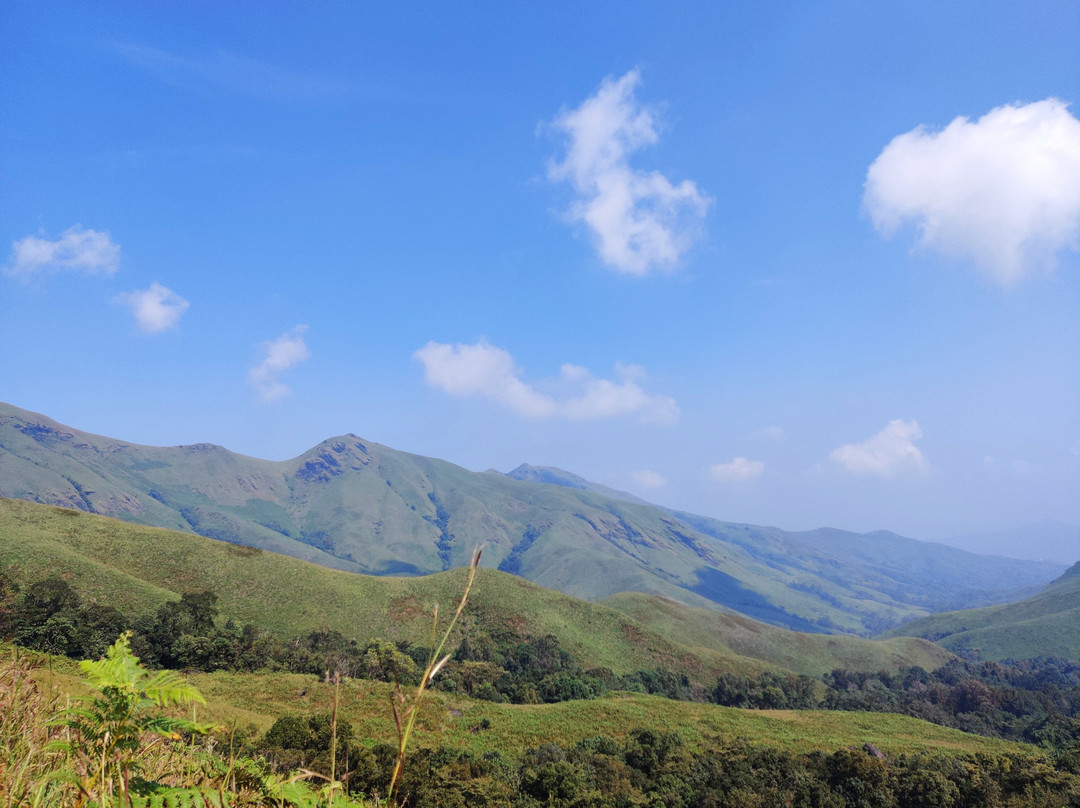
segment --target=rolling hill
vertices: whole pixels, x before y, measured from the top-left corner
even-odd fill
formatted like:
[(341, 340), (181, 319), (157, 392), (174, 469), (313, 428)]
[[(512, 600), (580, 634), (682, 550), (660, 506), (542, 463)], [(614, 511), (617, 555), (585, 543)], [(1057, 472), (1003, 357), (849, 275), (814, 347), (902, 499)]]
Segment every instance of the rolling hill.
[[(433, 603), (451, 604), (459, 597), (465, 570), (455, 570), (424, 577), (374, 577), (333, 570), (285, 556), (190, 534), (143, 526), (73, 510), (8, 499), (0, 500), (0, 564), (20, 583), (37, 580), (59, 569), (86, 600), (107, 603), (129, 614), (146, 613), (186, 592), (214, 590), (223, 616), (242, 623), (253, 622), (286, 638), (313, 630), (332, 629), (363, 641), (373, 637), (427, 642)], [(777, 668), (815, 675), (836, 667), (872, 671), (916, 664), (932, 670), (952, 656), (925, 640), (903, 638), (885, 641), (792, 632), (733, 616), (728, 623), (707, 621), (719, 612), (691, 609), (668, 600), (662, 606), (672, 625), (649, 617), (650, 599), (639, 595), (622, 596), (609, 607), (566, 596), (497, 570), (481, 569), (471, 598), (465, 629), (513, 627), (533, 635), (553, 634), (583, 667), (607, 667), (618, 673), (659, 666), (683, 672), (706, 685), (721, 671), (749, 672)]]
[(807, 632), (844, 632), (867, 635), (934, 612), (1004, 602), (1033, 594), (1065, 568), (1061, 565), (986, 557), (883, 533), (862, 535), (831, 530), (798, 535), (774, 528), (735, 524), (662, 509), (557, 470), (522, 467), (511, 474), (469, 471), (445, 461), (404, 453), (349, 435), (327, 440), (295, 459), (277, 462), (250, 458), (210, 444), (175, 447), (147, 447), (79, 431), (10, 405), (0, 405), (0, 496), (54, 504), (282, 553), (336, 569), (380, 575), (421, 575), (465, 565), (474, 544), (486, 543), (485, 563), (571, 595), (595, 601), (627, 590), (664, 597), (697, 607), (730, 609), (770, 624)]
[(1080, 562), (1078, 562), (1036, 596), (1020, 602), (978, 609), (944, 613), (910, 623), (889, 632), (887, 636), (909, 636), (926, 638), (958, 653), (971, 653), (988, 660), (1057, 656), (1070, 659), (1080, 659)]

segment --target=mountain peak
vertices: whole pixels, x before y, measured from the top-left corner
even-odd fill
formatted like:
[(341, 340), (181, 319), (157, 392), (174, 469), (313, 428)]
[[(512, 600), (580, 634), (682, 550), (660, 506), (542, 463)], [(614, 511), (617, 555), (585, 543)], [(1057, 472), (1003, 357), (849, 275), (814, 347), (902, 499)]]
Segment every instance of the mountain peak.
[(546, 483), (583, 490), (587, 490), (591, 487), (589, 482), (583, 478), (570, 472), (554, 467), (538, 467), (523, 463), (505, 475), (517, 480)]

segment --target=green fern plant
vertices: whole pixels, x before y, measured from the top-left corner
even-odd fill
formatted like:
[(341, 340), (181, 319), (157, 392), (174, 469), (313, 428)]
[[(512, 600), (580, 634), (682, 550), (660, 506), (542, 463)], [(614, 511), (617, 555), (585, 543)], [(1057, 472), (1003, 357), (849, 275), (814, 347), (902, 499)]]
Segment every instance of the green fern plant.
[(66, 752), (74, 765), (79, 797), (76, 806), (80, 808), (88, 803), (102, 805), (110, 804), (119, 795), (121, 805), (131, 804), (131, 781), (138, 768), (140, 754), (144, 752), (143, 736), (149, 733), (164, 738), (180, 739), (180, 732), (204, 734), (212, 728), (189, 720), (165, 716), (152, 709), (206, 702), (197, 689), (169, 670), (151, 674), (143, 667), (130, 648), (130, 631), (120, 636), (101, 660), (79, 662), (89, 684), (98, 689), (98, 694), (80, 698), (78, 705), (65, 710), (53, 724), (64, 729), (65, 738), (55, 741), (53, 746)]

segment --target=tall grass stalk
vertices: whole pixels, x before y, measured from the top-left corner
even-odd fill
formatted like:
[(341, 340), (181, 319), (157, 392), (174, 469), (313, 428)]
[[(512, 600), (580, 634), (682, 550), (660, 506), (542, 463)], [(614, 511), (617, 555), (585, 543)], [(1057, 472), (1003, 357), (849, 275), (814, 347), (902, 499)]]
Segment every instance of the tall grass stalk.
[(442, 654), (454, 627), (464, 610), (478, 569), (483, 547), (476, 547), (473, 552), (464, 589), (456, 610), (436, 646), (439, 629), (439, 613), (438, 604), (434, 605), (431, 639), (433, 649), (418, 685), (410, 700), (405, 694), (399, 683), (391, 705), (398, 738), (397, 757), (387, 793), (387, 803), (392, 804), (394, 793), (403, 772), (406, 752), (413, 728), (426, 693), (433, 679), (451, 657), (450, 653)]

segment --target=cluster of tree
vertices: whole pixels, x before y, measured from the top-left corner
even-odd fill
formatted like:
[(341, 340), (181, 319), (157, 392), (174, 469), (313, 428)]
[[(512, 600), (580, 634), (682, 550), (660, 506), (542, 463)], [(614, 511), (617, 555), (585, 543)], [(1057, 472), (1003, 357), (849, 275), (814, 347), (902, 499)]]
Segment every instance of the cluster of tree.
[[(155, 612), (130, 619), (110, 606), (85, 605), (70, 585), (56, 574), (31, 584), (20, 597), (12, 582), (0, 574), (0, 634), (26, 647), (75, 658), (98, 658), (123, 630), (132, 630), (132, 649), (149, 667), (179, 670), (279, 671), (312, 674), (327, 678), (335, 672), (345, 676), (415, 685), (431, 653), (427, 647), (377, 638), (361, 642), (334, 631), (315, 631), (284, 640), (252, 624), (239, 626), (230, 620), (221, 623), (214, 592), (184, 593), (180, 599), (162, 604)], [(613, 690), (655, 693), (671, 698), (707, 700), (707, 692), (692, 686), (687, 677), (660, 668), (619, 675), (606, 668), (583, 670), (553, 635), (533, 636), (507, 630), (476, 633), (465, 639), (436, 681), (439, 689), (497, 702), (536, 703), (594, 698)]]
[(18, 586), (0, 570), (0, 636), (23, 646), (62, 656), (97, 659), (127, 627), (128, 620), (115, 608), (98, 604), (83, 605), (81, 598), (64, 580), (55, 575), (36, 582), (20, 594)]
[[(746, 808), (781, 805), (803, 808), (994, 808), (1008, 806), (1031, 808), (1080, 804), (1080, 770), (1054, 766), (1020, 755), (961, 755), (926, 754), (888, 759), (874, 747), (798, 755), (737, 742), (699, 751), (689, 750), (678, 734), (637, 728), (622, 742), (604, 736), (585, 740), (568, 749), (550, 743), (528, 751), (518, 760), (510, 760), (496, 751), (478, 755), (446, 748), (414, 750), (408, 757), (399, 794), (414, 808), (439, 808), (464, 805), (479, 806), (610, 808), (665, 806), (672, 808)], [(281, 718), (257, 743), (258, 750), (283, 773), (300, 765), (315, 770), (329, 755), (329, 715), (323, 714), (310, 718)], [(396, 750), (387, 744), (368, 748), (355, 742), (350, 727), (339, 725), (337, 746), (343, 779), (352, 793), (375, 797), (386, 793)]]
[(1080, 663), (1055, 658), (981, 663), (955, 660), (931, 673), (919, 667), (902, 668), (898, 673), (857, 673), (838, 669), (818, 680), (803, 676), (766, 673), (754, 678), (728, 673), (720, 676), (712, 700), (726, 706), (765, 709), (820, 709), (901, 713), (973, 733), (1038, 744), (1080, 756)]
[(545, 703), (594, 698), (615, 690), (650, 693), (682, 700), (707, 700), (707, 692), (694, 686), (687, 677), (661, 668), (620, 675), (606, 668), (583, 669), (552, 635), (530, 636), (505, 628), (486, 631), (472, 631), (462, 641), (445, 673), (441, 673), (436, 686), (441, 689), (459, 692), (474, 698), (506, 703)]

